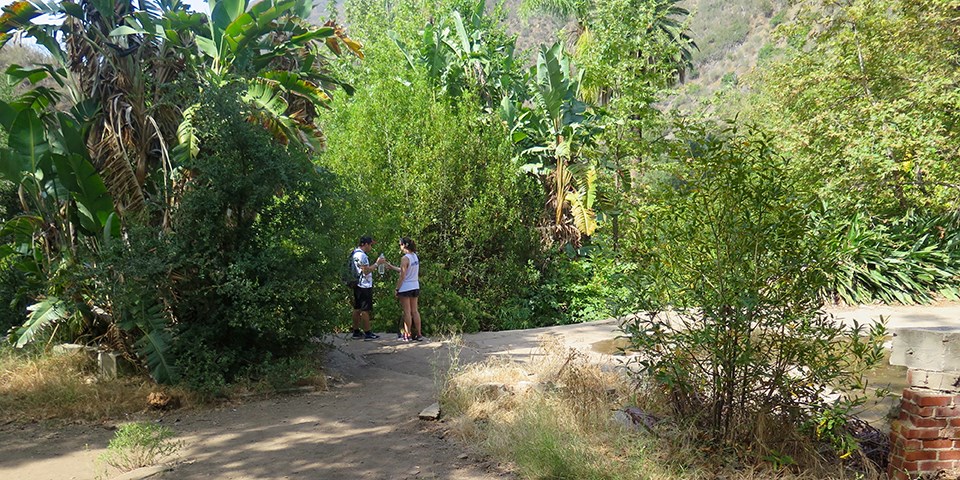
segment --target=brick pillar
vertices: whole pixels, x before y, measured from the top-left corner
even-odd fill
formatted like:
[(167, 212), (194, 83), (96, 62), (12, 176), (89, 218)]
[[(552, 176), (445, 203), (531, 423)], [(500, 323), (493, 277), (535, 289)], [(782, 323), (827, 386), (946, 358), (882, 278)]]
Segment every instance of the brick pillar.
[(888, 476), (892, 480), (914, 480), (920, 478), (938, 478), (937, 473), (944, 472), (949, 479), (960, 475), (960, 372), (938, 372), (909, 368), (908, 373), (909, 388), (904, 389), (898, 418), (892, 422), (890, 435), (891, 447)]

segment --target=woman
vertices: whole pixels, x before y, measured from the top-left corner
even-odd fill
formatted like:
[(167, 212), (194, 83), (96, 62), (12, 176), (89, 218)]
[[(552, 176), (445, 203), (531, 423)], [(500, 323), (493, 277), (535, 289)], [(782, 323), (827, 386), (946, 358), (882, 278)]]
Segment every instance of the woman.
[(415, 243), (412, 239), (405, 237), (400, 239), (400, 248), (403, 255), (399, 267), (389, 264), (389, 268), (400, 272), (397, 283), (396, 292), (396, 298), (400, 301), (403, 313), (402, 339), (406, 341), (422, 341), (421, 320), (418, 308), (419, 284), (419, 260)]

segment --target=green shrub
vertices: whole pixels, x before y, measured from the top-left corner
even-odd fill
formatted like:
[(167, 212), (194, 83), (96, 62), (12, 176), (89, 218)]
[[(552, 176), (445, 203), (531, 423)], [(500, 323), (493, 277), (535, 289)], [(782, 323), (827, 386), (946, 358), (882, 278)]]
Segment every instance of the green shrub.
[(26, 319), (25, 312), (26, 305), (25, 290), (26, 279), (23, 273), (15, 268), (9, 261), (0, 261), (0, 337), (4, 336), (11, 328), (22, 325)]
[(770, 24), (771, 28), (775, 28), (780, 25), (784, 23), (787, 19), (787, 10), (784, 9), (777, 12), (770, 20)]
[(812, 197), (789, 180), (786, 161), (770, 148), (770, 139), (759, 133), (731, 128), (713, 136), (698, 128), (677, 135), (685, 140), (672, 163), (663, 166), (667, 179), (651, 187), (653, 210), (640, 221), (641, 236), (650, 242), (653, 297), (667, 314), (644, 316), (627, 321), (624, 328), (638, 352), (643, 370), (671, 392), (677, 412), (689, 418), (699, 419), (715, 438), (731, 442), (750, 438), (764, 425), (790, 424), (798, 427), (809, 416), (834, 406), (823, 398), (829, 388), (850, 389), (861, 385), (861, 371), (880, 361), (882, 326), (846, 328), (823, 312), (819, 293), (827, 281), (831, 261), (824, 237), (813, 228)]
[[(174, 309), (178, 322), (178, 348), (181, 356), (194, 348), (217, 352), (216, 365), (228, 383), (244, 370), (263, 361), (297, 354), (313, 334), (331, 329), (332, 319), (323, 315), (333, 303), (331, 292), (337, 288), (339, 259), (327, 258), (332, 249), (331, 232), (336, 230), (335, 201), (336, 189), (333, 177), (315, 168), (304, 154), (278, 144), (262, 128), (246, 121), (229, 90), (209, 96), (198, 114), (203, 150), (187, 167), (192, 175), (175, 213), (171, 238), (171, 261), (180, 277), (174, 287), (178, 295)], [(181, 370), (188, 375), (192, 368)]]
[(591, 254), (577, 257), (571, 246), (564, 250), (547, 252), (538, 267), (532, 260), (527, 267), (529, 289), (507, 299), (496, 311), (500, 329), (522, 329), (599, 320), (638, 310), (640, 302), (626, 279), (638, 269), (636, 264), (618, 258), (601, 248), (583, 249)]
[(158, 235), (154, 229), (130, 223), (126, 237), (104, 250), (97, 278), (111, 280), (99, 282), (99, 294), (113, 303), (113, 320), (126, 331), (140, 331), (155, 348), (146, 362), (170, 368), (169, 382), (179, 379), (201, 394), (216, 395), (231, 382), (261, 372), (265, 364), (299, 356), (312, 336), (332, 329), (335, 319), (328, 314), (337, 302), (339, 259), (328, 257), (340, 234), (334, 209), (341, 197), (334, 176), (314, 166), (304, 153), (277, 143), (261, 126), (247, 122), (234, 90), (209, 89), (195, 118), (203, 146), (198, 155), (182, 168), (178, 181), (182, 192), (168, 232)]

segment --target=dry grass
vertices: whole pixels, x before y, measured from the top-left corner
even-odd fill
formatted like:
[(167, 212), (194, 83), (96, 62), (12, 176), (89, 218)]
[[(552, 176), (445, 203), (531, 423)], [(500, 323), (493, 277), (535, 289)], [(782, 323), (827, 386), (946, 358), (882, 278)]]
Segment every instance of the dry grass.
[(184, 392), (156, 386), (149, 378), (132, 377), (109, 380), (99, 379), (96, 375), (96, 363), (86, 355), (29, 354), (0, 347), (0, 422), (58, 419), (94, 421), (118, 417), (147, 409), (147, 396), (153, 392), (162, 391), (169, 395), (186, 398)]
[[(703, 432), (680, 419), (671, 419), (664, 409), (664, 396), (648, 389), (638, 391), (632, 382), (621, 374), (588, 362), (581, 354), (564, 348), (555, 340), (547, 340), (541, 345), (542, 355), (534, 355), (535, 360), (524, 364), (498, 359), (461, 368), (455, 366), (442, 384), (441, 398), (450, 434), (469, 444), (476, 445), (497, 459), (511, 462), (523, 478), (630, 479), (685, 479), (718, 478), (744, 480), (779, 478), (796, 480), (817, 479), (880, 478), (876, 472), (859, 475), (821, 457), (814, 446), (786, 426), (761, 422), (749, 450), (718, 449), (707, 441)], [(638, 406), (665, 419), (652, 429), (631, 430), (612, 421), (613, 412), (627, 406)]]

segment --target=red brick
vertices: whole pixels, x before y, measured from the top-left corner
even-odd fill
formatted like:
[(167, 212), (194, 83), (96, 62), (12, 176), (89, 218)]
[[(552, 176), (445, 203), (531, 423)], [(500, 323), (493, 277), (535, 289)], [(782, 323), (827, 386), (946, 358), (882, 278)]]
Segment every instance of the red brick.
[(920, 395), (916, 389), (912, 388), (905, 388), (902, 393), (902, 399), (905, 401), (915, 401)]
[(920, 467), (919, 462), (908, 462), (904, 461), (901, 466), (901, 471), (910, 472), (916, 472), (920, 471)]
[(935, 411), (935, 407), (920, 407), (915, 404), (911, 402), (901, 402), (901, 410), (909, 412), (909, 413), (923, 417), (929, 417), (934, 416)]
[(949, 419), (949, 425), (952, 427), (960, 427), (960, 417), (957, 418)]
[(898, 440), (892, 442), (895, 449), (898, 449), (904, 451), (912, 451), (919, 450), (924, 448), (924, 443), (928, 441), (937, 441), (935, 440), (922, 440), (904, 439), (898, 436)]
[(938, 452), (938, 460), (960, 460), (960, 450), (942, 450)]
[(944, 418), (927, 418), (917, 417), (910, 420), (914, 427), (922, 428), (931, 427), (944, 428), (948, 426), (948, 420)]
[(942, 453), (935, 450), (920, 450), (916, 451), (904, 452), (904, 459), (909, 462), (909, 461), (930, 460), (938, 460), (938, 453)]
[(951, 461), (928, 460), (919, 462), (919, 471), (928, 472), (937, 472), (941, 470), (953, 470), (957, 468), (959, 462)]
[(911, 476), (901, 470), (889, 469), (888, 474), (889, 480), (911, 480)]
[(937, 395), (935, 396), (926, 396), (916, 399), (916, 404), (921, 407), (926, 407), (930, 406), (937, 407), (945, 407), (950, 405), (954, 402), (952, 396), (947, 396)]
[(914, 441), (920, 444), (920, 448), (925, 449), (949, 449), (954, 448), (954, 444), (955, 442), (949, 439), (937, 439), (935, 440), (930, 440)]
[(909, 439), (936, 439), (941, 438), (941, 429), (937, 428), (913, 428), (903, 425), (900, 431), (904, 438)]
[[(933, 416), (941, 418), (953, 418), (960, 417), (960, 407), (953, 406), (955, 407), (940, 407), (935, 409)], [(929, 415), (923, 415), (926, 416), (931, 416)]]
[(889, 480), (911, 480), (911, 476), (904, 472), (904, 471), (892, 469), (887, 469), (889, 470), (888, 475)]

